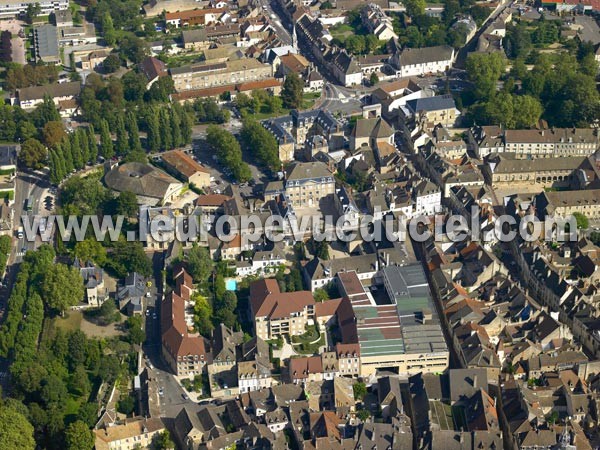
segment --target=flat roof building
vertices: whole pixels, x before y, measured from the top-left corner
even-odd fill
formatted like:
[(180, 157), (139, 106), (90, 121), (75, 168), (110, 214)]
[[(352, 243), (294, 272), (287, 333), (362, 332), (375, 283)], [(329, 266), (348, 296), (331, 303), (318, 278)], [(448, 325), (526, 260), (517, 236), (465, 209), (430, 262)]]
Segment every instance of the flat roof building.
[(377, 370), (392, 370), (404, 375), (412, 375), (420, 372), (429, 373), (442, 372), (448, 365), (449, 353), (431, 297), (430, 289), (421, 264), (413, 264), (405, 266), (386, 265), (378, 274), (383, 280), (385, 293), (378, 290), (366, 291), (355, 272), (338, 273), (340, 290), (350, 302), (351, 310), (342, 307), (339, 319), (344, 341), (357, 341), (360, 346), (361, 362), (361, 377), (376, 375)]

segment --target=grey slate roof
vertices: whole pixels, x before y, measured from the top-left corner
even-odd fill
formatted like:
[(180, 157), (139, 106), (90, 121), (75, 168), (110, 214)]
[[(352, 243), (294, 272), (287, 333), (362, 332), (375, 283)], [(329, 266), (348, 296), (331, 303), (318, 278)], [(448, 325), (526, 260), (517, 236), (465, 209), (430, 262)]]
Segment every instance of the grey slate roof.
[(55, 25), (45, 24), (34, 28), (34, 36), (37, 55), (39, 58), (54, 57), (59, 55), (57, 29)]
[(77, 81), (74, 82), (59, 83), (41, 86), (35, 86), (23, 88), (17, 90), (19, 101), (24, 101), (42, 99), (46, 94), (52, 98), (72, 96), (77, 96), (81, 90), (81, 83)]
[(164, 197), (172, 184), (179, 184), (179, 181), (163, 172), (147, 164), (135, 162), (129, 162), (121, 165), (110, 170), (105, 176), (105, 183), (109, 188), (120, 192), (129, 191), (137, 195), (161, 199)]
[(452, 96), (448, 94), (449, 95), (444, 95), (425, 98), (421, 98), (408, 101), (406, 104), (407, 106), (413, 113), (443, 110), (448, 109), (456, 108), (454, 100)]
[(419, 48), (406, 48), (401, 52), (400, 59), (401, 65), (413, 65), (424, 64), (426, 63), (450, 60), (452, 56), (453, 48), (447, 45), (440, 46)]

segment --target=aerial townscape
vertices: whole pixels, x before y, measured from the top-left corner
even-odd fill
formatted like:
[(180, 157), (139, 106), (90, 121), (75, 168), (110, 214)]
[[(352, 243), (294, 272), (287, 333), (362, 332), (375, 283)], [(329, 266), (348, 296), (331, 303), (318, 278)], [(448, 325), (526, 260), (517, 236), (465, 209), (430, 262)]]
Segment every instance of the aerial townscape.
[(0, 223), (0, 450), (518, 450), (599, 449), (600, 441), (600, 0), (261, 0), (0, 0)]

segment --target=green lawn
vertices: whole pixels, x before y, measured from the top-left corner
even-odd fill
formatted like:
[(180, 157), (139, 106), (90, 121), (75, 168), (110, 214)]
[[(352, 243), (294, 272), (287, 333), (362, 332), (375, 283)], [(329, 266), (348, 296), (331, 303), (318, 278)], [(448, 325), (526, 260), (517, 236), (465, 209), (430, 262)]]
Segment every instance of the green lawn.
[(295, 336), (291, 336), (291, 340), (293, 344), (294, 349), (299, 353), (304, 354), (314, 354), (318, 352), (319, 348), (325, 344), (324, 335), (317, 330), (316, 326), (312, 325), (313, 326), (308, 326), (306, 331), (303, 335)]
[(335, 38), (342, 40), (347, 37), (354, 33), (356, 31), (349, 25), (344, 23), (342, 24), (336, 25), (329, 28), (330, 34)]
[(201, 57), (201, 53), (192, 53), (194, 54), (189, 54), (172, 56), (168, 57), (166, 62), (169, 67), (179, 67), (196, 62), (200, 61)]

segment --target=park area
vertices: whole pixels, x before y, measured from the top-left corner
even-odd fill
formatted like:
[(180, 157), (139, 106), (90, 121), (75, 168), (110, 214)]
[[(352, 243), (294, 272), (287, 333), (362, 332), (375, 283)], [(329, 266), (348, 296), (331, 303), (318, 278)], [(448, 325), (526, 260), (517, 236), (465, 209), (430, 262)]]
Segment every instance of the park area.
[(295, 351), (302, 354), (314, 354), (319, 352), (320, 347), (325, 345), (325, 339), (323, 334), (317, 329), (316, 325), (308, 325), (304, 334), (296, 336), (291, 336), (291, 343)]

